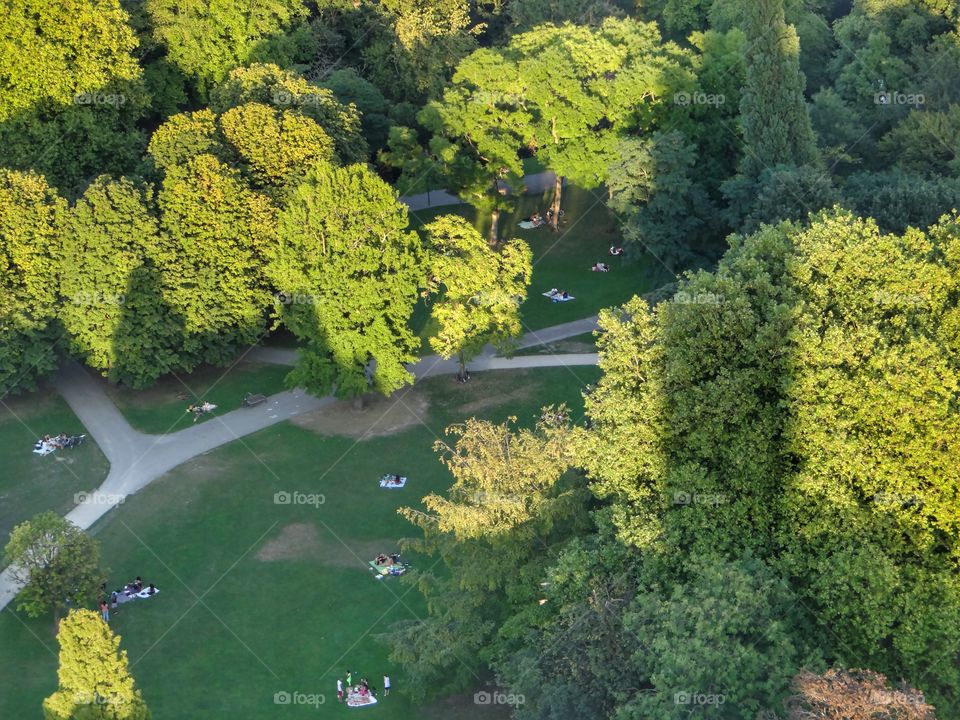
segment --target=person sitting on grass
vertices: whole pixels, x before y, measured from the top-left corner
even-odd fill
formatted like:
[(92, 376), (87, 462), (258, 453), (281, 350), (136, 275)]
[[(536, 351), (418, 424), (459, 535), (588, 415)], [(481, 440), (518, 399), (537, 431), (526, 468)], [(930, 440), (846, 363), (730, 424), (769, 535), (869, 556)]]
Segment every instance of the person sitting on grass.
[(386, 555), (381, 553), (377, 556), (375, 560), (375, 564), (379, 566), (389, 564), (389, 559)]
[(612, 256), (619, 256), (623, 255), (624, 251), (622, 247), (616, 247), (611, 245), (609, 249), (609, 254)]
[(592, 266), (591, 270), (595, 272), (609, 272), (610, 268), (606, 263), (599, 262)]

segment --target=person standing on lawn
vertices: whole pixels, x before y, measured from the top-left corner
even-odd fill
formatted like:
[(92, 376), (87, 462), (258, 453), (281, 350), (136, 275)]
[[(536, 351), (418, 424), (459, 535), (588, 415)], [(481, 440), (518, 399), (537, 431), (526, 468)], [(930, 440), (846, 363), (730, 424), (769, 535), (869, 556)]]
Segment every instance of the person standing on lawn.
[(343, 687), (343, 682), (339, 677), (336, 682), (337, 688), (337, 696), (338, 702), (342, 702), (344, 694)]
[(384, 675), (383, 679), (384, 695), (385, 696), (389, 695), (391, 684), (389, 676)]

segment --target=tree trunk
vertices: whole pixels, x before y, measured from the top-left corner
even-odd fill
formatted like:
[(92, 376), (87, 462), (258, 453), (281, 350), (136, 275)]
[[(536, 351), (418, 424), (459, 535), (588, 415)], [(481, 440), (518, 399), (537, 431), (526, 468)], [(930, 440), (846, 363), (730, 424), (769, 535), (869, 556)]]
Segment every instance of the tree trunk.
[(549, 224), (550, 229), (557, 232), (559, 228), (559, 216), (561, 205), (561, 196), (563, 179), (559, 174), (555, 174), (555, 180), (554, 195), (552, 200)]
[(459, 373), (458, 377), (461, 381), (465, 381), (466, 376), (465, 361), (465, 357), (462, 350), (458, 353), (459, 367)]
[(488, 240), (490, 247), (496, 247), (498, 243), (498, 226), (500, 214), (499, 208), (494, 208), (491, 214), (491, 226)]
[(357, 394), (353, 399), (353, 410), (356, 412), (360, 412), (364, 410), (365, 406), (365, 394)]

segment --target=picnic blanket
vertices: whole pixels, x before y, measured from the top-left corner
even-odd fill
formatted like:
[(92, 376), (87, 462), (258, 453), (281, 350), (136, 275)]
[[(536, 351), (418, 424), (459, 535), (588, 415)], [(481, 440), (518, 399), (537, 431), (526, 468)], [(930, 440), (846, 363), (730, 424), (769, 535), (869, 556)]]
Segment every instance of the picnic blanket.
[(575, 300), (575, 296), (569, 295), (564, 298), (558, 293), (554, 291), (543, 293), (543, 296), (549, 298), (555, 302), (565, 302)]
[(530, 229), (534, 229), (541, 226), (543, 223), (538, 224), (528, 220), (524, 220), (519, 222), (518, 224), (520, 228), (529, 230)]
[(41, 442), (35, 446), (33, 452), (42, 456), (44, 456), (53, 452), (57, 449), (56, 445)]
[(405, 486), (407, 479), (406, 477), (401, 476), (398, 483), (392, 482), (392, 475), (386, 475), (380, 478), (379, 484), (381, 488), (386, 488), (390, 489), (397, 488), (401, 488)]
[(346, 701), (347, 707), (358, 707), (371, 706), (376, 704), (377, 700), (373, 695), (368, 693), (365, 697), (356, 692), (350, 691)]
[(144, 588), (141, 592), (136, 593), (136, 597), (142, 599), (146, 599), (154, 596), (160, 593), (159, 589), (155, 588), (153, 594), (149, 593), (147, 588)]
[(400, 575), (406, 572), (406, 565), (398, 563), (387, 565), (377, 565), (375, 561), (369, 561), (369, 565), (379, 576)]

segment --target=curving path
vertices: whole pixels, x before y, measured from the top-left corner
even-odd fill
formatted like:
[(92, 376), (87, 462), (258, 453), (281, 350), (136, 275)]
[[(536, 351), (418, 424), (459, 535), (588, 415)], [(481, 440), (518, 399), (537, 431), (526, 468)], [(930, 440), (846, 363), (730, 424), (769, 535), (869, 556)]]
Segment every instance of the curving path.
[[(110, 464), (108, 476), (97, 490), (89, 494), (85, 502), (76, 506), (66, 517), (81, 528), (87, 529), (127, 496), (140, 490), (157, 478), (195, 457), (242, 437), (295, 417), (333, 404), (337, 400), (331, 396), (313, 397), (300, 390), (279, 393), (270, 397), (268, 402), (254, 408), (242, 408), (226, 413), (200, 425), (164, 435), (148, 435), (133, 429), (97, 382), (79, 364), (71, 363), (62, 368), (56, 380), (56, 388), (100, 447)], [(595, 365), (598, 354), (539, 355), (510, 358), (497, 357), (490, 347), (468, 365), (472, 371)], [(518, 348), (528, 348), (583, 334), (597, 328), (596, 316), (528, 333), (519, 339)], [(423, 358), (409, 368), (417, 380), (436, 375), (457, 373), (457, 360), (444, 360), (434, 355)], [(295, 350), (256, 347), (246, 355), (247, 359), (291, 366), (297, 357)], [(0, 611), (14, 598), (19, 589), (8, 568), (0, 572)]]

